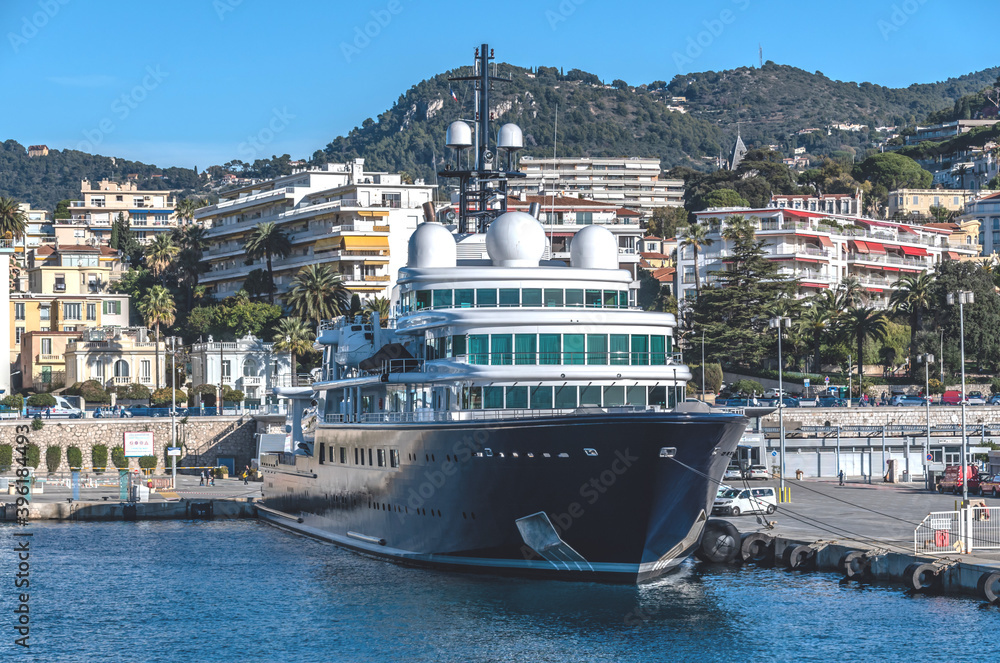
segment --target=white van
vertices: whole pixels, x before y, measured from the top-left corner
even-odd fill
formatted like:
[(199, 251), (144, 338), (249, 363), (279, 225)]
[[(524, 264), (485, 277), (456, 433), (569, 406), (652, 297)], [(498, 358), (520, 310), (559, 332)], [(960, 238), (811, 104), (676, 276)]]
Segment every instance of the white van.
[(732, 489), (723, 493), (716, 498), (712, 511), (713, 515), (726, 515), (737, 516), (743, 513), (774, 513), (777, 507), (777, 503), (775, 489), (770, 487), (741, 489)]
[(61, 396), (53, 396), (57, 403), (49, 408), (28, 406), (27, 412), (29, 417), (36, 417), (44, 419), (49, 417), (56, 418), (83, 418), (83, 412), (78, 408), (73, 405), (65, 398)]

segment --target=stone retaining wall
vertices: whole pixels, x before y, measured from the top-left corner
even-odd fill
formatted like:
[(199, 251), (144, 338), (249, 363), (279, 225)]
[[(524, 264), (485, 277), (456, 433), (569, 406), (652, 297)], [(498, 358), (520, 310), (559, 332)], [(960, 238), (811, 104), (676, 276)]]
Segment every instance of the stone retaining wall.
[[(51, 446), (62, 447), (62, 461), (58, 471), (66, 471), (69, 467), (65, 450), (72, 445), (81, 449), (85, 470), (92, 467), (92, 447), (98, 443), (108, 446), (108, 465), (112, 467), (111, 448), (123, 445), (123, 433), (129, 431), (151, 431), (154, 435), (154, 452), (158, 460), (157, 472), (164, 472), (165, 448), (171, 444), (171, 427), (170, 418), (155, 418), (63, 420), (46, 419), (42, 430), (26, 432), (30, 442), (38, 446), (41, 453), (40, 471), (45, 471), (46, 449)], [(233, 457), (237, 470), (249, 463), (256, 452), (255, 434), (258, 428), (252, 416), (191, 418), (185, 423), (177, 419), (177, 442), (183, 448), (177, 466), (215, 466), (219, 457)], [(31, 420), (0, 421), (0, 443), (15, 446), (16, 426), (31, 425)], [(132, 457), (129, 468), (138, 469), (138, 459)]]
[[(856, 425), (876, 426), (893, 425), (925, 425), (927, 420), (927, 409), (921, 406), (895, 407), (814, 408), (810, 407), (785, 408), (784, 415), (786, 430), (798, 424), (809, 426), (839, 425), (843, 426)], [(971, 427), (981, 423), (992, 424), (1000, 424), (1000, 406), (967, 406), (966, 411), (966, 424)], [(945, 406), (931, 405), (930, 410), (930, 425), (950, 425), (961, 422), (961, 408), (956, 406)], [(778, 426), (778, 415), (776, 411), (762, 419), (763, 426)]]

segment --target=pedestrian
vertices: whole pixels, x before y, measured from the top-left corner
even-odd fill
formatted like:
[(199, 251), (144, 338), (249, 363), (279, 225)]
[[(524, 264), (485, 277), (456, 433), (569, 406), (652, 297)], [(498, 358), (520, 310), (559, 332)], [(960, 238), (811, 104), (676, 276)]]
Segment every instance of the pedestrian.
[(838, 476), (839, 476), (839, 484), (840, 486), (844, 486), (845, 482), (844, 480), (845, 474), (843, 469), (841, 469)]
[(215, 485), (215, 472), (214, 468), (207, 470), (210, 478), (210, 485), (214, 487)]
[(205, 486), (206, 482), (206, 471), (203, 470), (203, 471), (199, 473), (200, 479), (200, 481), (199, 485), (201, 486)]
[(244, 470), (242, 474), (242, 477), (244, 481), (244, 485), (248, 485), (248, 481), (250, 472), (249, 466), (247, 465)]

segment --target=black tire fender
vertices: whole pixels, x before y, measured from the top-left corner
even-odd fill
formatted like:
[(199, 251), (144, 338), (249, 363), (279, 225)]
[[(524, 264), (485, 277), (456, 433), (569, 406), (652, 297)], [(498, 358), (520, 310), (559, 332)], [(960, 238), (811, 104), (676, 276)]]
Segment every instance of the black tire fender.
[(940, 589), (942, 579), (939, 573), (939, 569), (932, 564), (916, 562), (906, 567), (904, 571), (904, 583), (908, 588), (916, 592), (928, 592), (934, 590)]
[(743, 535), (740, 548), (740, 555), (742, 560), (760, 565), (770, 564), (774, 564), (774, 539), (770, 535), (759, 532), (751, 532)]
[(732, 562), (740, 552), (740, 534), (737, 528), (727, 521), (718, 519), (709, 519), (704, 527), (701, 539), (695, 553), (697, 558), (706, 562), (723, 564)]
[(839, 561), (838, 566), (842, 571), (846, 579), (854, 579), (869, 574), (869, 565), (870, 561), (863, 552), (857, 551), (851, 551), (844, 554)]
[(787, 568), (802, 570), (811, 567), (815, 560), (815, 552), (809, 545), (792, 545), (785, 548), (782, 557), (784, 563)]
[(980, 578), (977, 584), (977, 588), (980, 595), (991, 604), (996, 604), (1000, 595), (1000, 572), (986, 572)]

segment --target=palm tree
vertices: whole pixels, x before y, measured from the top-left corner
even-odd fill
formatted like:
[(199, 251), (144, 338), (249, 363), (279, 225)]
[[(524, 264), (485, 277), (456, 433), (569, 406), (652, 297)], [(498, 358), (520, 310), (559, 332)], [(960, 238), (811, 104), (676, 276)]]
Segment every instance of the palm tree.
[(329, 319), (342, 314), (340, 299), (346, 291), (339, 274), (334, 273), (327, 265), (308, 265), (298, 273), (292, 283), (286, 302), (299, 317), (319, 323), (322, 319)]
[(856, 306), (846, 311), (845, 322), (845, 330), (857, 341), (859, 390), (861, 389), (863, 374), (864, 356), (863, 354), (865, 343), (869, 339), (881, 341), (887, 337), (889, 319), (883, 311), (874, 307)]
[(267, 272), (271, 278), (271, 287), (268, 294), (270, 304), (274, 303), (273, 271), (272, 266), (272, 257), (286, 257), (292, 252), (291, 240), (285, 231), (277, 227), (274, 222), (263, 222), (257, 224), (246, 239), (244, 244), (248, 258), (254, 260), (264, 257), (266, 261)]
[(835, 322), (835, 317), (823, 304), (819, 297), (803, 314), (800, 319), (800, 329), (806, 334), (811, 336), (813, 344), (814, 364), (812, 372), (817, 373), (821, 371), (821, 345), (824, 334), (830, 331)]
[(273, 338), (275, 351), (291, 353), (292, 386), (297, 386), (297, 357), (311, 350), (315, 335), (306, 322), (298, 317), (288, 317), (280, 320)]
[(370, 299), (366, 302), (364, 307), (365, 311), (365, 317), (370, 320), (374, 313), (378, 313), (380, 326), (384, 328), (388, 325), (388, 321), (391, 313), (391, 306), (388, 298), (375, 296)]
[(0, 239), (4, 238), (9, 234), (11, 239), (19, 239), (25, 235), (27, 223), (27, 218), (25, 213), (21, 208), (19, 202), (13, 198), (0, 196)]
[(175, 211), (178, 217), (183, 221), (190, 223), (193, 221), (195, 211), (203, 205), (200, 200), (193, 198), (185, 198), (176, 204)]
[(916, 333), (923, 330), (923, 315), (925, 310), (929, 309), (933, 301), (932, 289), (936, 278), (930, 272), (923, 272), (918, 274), (903, 276), (894, 284), (895, 289), (890, 298), (890, 306), (895, 313), (905, 313), (909, 315), (910, 330), (909, 356), (910, 360), (910, 374), (912, 378), (916, 369)]
[(692, 247), (694, 262), (694, 270), (696, 290), (696, 298), (700, 298), (700, 279), (698, 267), (699, 263), (698, 258), (699, 250), (703, 247), (711, 246), (715, 242), (708, 237), (708, 230), (707, 226), (700, 224), (692, 224), (681, 233), (680, 247)]
[(167, 234), (158, 234), (149, 245), (147, 245), (144, 252), (147, 264), (155, 277), (160, 277), (161, 284), (165, 285), (164, 275), (169, 268), (175, 257), (180, 251), (179, 247), (173, 243), (171, 237)]
[(859, 278), (854, 275), (849, 275), (843, 279), (837, 288), (838, 294), (840, 294), (842, 299), (842, 304), (846, 307), (856, 306), (861, 303), (865, 303), (867, 299), (864, 288)]
[(156, 357), (155, 380), (155, 388), (158, 389), (160, 384), (159, 349), (160, 329), (161, 325), (170, 325), (174, 323), (176, 309), (174, 299), (163, 285), (156, 285), (149, 289), (146, 295), (140, 302), (138, 307), (145, 320), (147, 326), (153, 326), (155, 330), (155, 338), (156, 342), (155, 349)]
[(175, 261), (175, 265), (179, 274), (181, 283), (185, 286), (188, 310), (193, 307), (193, 291), (197, 285), (200, 277), (208, 268), (203, 259), (203, 252), (208, 247), (207, 232), (202, 226), (190, 225), (185, 227), (176, 229), (173, 234), (173, 241), (180, 249)]

